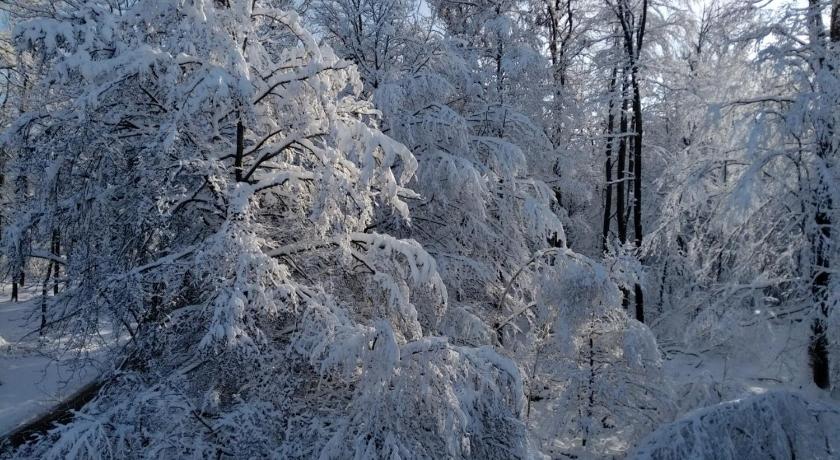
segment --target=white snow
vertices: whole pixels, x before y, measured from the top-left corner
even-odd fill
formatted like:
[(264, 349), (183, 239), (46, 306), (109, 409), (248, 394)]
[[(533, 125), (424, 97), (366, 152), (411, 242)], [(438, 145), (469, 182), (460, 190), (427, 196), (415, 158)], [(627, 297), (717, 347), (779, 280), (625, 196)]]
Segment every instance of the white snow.
[(80, 369), (76, 369), (69, 356), (54, 359), (45, 352), (43, 347), (39, 347), (38, 323), (37, 310), (39, 306), (37, 297), (31, 295), (38, 289), (23, 289), (19, 297), (21, 302), (10, 302), (10, 286), (4, 285), (0, 292), (0, 296), (3, 300), (0, 304), (0, 437), (46, 412), (56, 404), (96, 377), (98, 372), (95, 366), (88, 365)]
[(640, 447), (629, 458), (666, 460), (715, 458), (720, 459), (785, 458), (830, 459), (840, 454), (840, 409), (836, 404), (828, 404), (808, 398), (801, 394), (790, 392), (771, 392), (742, 399), (738, 399), (696, 410), (679, 420), (661, 427), (640, 443)]

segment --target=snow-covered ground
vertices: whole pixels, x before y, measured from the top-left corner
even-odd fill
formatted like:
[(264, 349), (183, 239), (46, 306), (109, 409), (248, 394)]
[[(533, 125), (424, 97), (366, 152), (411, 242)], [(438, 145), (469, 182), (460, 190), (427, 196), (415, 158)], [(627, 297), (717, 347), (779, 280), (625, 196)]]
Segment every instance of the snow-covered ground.
[(0, 371), (0, 437), (14, 429), (34, 419), (96, 377), (99, 372), (96, 366), (89, 363), (79, 368), (73, 364), (70, 353), (58, 356), (45, 350), (53, 349), (51, 340), (39, 338), (37, 330), (39, 322), (38, 309), (40, 305), (37, 296), (33, 295), (37, 290), (35, 286), (22, 290), (19, 302), (10, 302), (10, 287), (6, 285), (0, 289)]
[(669, 381), (673, 385), (681, 413), (722, 402), (775, 391), (791, 391), (813, 400), (819, 400), (829, 405), (838, 405), (838, 400), (829, 393), (816, 387), (812, 381), (807, 352), (810, 331), (808, 322), (788, 323), (767, 321), (745, 326), (732, 325), (729, 332), (737, 336), (737, 340), (724, 341), (717, 346), (684, 349), (665, 338), (658, 337), (658, 343), (664, 354), (664, 368)]

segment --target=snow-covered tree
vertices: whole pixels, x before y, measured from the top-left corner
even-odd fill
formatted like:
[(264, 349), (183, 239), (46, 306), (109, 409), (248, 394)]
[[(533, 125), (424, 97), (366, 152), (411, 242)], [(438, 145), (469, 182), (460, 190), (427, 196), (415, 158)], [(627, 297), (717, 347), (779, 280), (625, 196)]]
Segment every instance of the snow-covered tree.
[[(711, 25), (701, 31), (717, 33), (716, 38), (697, 36), (698, 44), (689, 63), (691, 80), (719, 94), (721, 82), (728, 82), (727, 91), (700, 110), (703, 115), (681, 134), (686, 148), (666, 172), (661, 185), (670, 193), (663, 206), (660, 233), (650, 247), (661, 265), (660, 298), (669, 297), (682, 312), (669, 319), (686, 316), (694, 323), (687, 334), (706, 346), (716, 348), (728, 343), (733, 351), (744, 348), (739, 343), (744, 334), (734, 332), (743, 326), (784, 324), (796, 327), (804, 322), (811, 324), (809, 351), (814, 383), (823, 388), (829, 388), (829, 319), (834, 301), (830, 267), (837, 253), (832, 244), (835, 161), (838, 88), (836, 42), (827, 33), (822, 18), (830, 3), (813, 1), (806, 8), (786, 7), (778, 18), (762, 19), (755, 5), (735, 3), (718, 6), (706, 16)], [(703, 46), (715, 40), (722, 44), (705, 53)], [(752, 79), (742, 80), (746, 70), (755, 73)], [(754, 55), (743, 55), (749, 45)]]
[[(364, 61), (378, 54), (374, 37), (402, 48), (401, 60), (382, 55), (378, 66), (389, 71), (365, 76), (376, 104), (383, 112), (383, 125), (388, 134), (408, 146), (421, 163), (413, 187), (422, 197), (408, 202), (414, 219), (410, 228), (393, 228), (420, 241), (435, 258), (455, 303), (443, 326), (448, 334), (471, 343), (494, 343), (489, 325), (506, 313), (490, 308), (519, 263), (550, 243), (565, 244), (563, 229), (557, 215), (553, 191), (540, 179), (551, 175), (553, 149), (542, 127), (519, 109), (539, 110), (535, 104), (525, 104), (520, 95), (535, 95), (527, 90), (528, 76), (540, 72), (541, 59), (535, 49), (528, 46), (523, 34), (508, 11), (492, 13), (495, 23), (476, 21), (468, 33), (457, 22), (449, 23), (446, 19), (450, 5), (433, 5), (433, 18), (405, 18), (406, 4), (374, 0), (337, 6), (325, 1), (315, 21), (322, 22), (336, 48), (353, 60)], [(364, 27), (336, 27), (351, 15)], [(503, 57), (493, 50), (498, 46), (506, 53)], [(387, 228), (391, 221), (383, 221), (378, 228)], [(484, 41), (493, 39), (492, 48)]]
[[(840, 0), (527, 0), (2, 0), (0, 9), (0, 291), (24, 294), (17, 304), (0, 302), (2, 333), (11, 347), (46, 353), (77, 371), (94, 363), (101, 374), (77, 394), (0, 441), (2, 458), (248, 458), (399, 459), (779, 457), (836, 457), (840, 336), (837, 155), (840, 144)], [(28, 382), (0, 368), (0, 402)]]
[(633, 279), (619, 283), (621, 261), (613, 260), (604, 265), (568, 250), (547, 252), (544, 262), (535, 267), (541, 282), (534, 304), (510, 317), (502, 326), (509, 341), (519, 335), (530, 335), (530, 340), (518, 340), (530, 347), (514, 346), (526, 375), (528, 403), (526, 419), (532, 435), (543, 453), (551, 456), (570, 455), (586, 457), (619, 454), (661, 424), (671, 419), (674, 412), (673, 394), (663, 370), (661, 356), (653, 335), (647, 327), (627, 315), (622, 307), (620, 285), (633, 285)]
[[(161, 456), (165, 457), (274, 456), (285, 458), (523, 457), (526, 453), (524, 426), (520, 420), (523, 393), (516, 366), (489, 348), (462, 348), (432, 336), (447, 309), (447, 295), (433, 259), (416, 242), (370, 232), (375, 214), (410, 223), (405, 199), (417, 196), (405, 186), (418, 166), (410, 151), (377, 129), (377, 111), (358, 96), (362, 88), (356, 68), (316, 42), (294, 13), (274, 8), (271, 1), (166, 0), (138, 2), (125, 11), (95, 1), (63, 4), (53, 14), (17, 24), (14, 36), (23, 54), (39, 60), (46, 70), (36, 84), (46, 102), (17, 119), (6, 133), (5, 144), (23, 150), (15, 164), (31, 178), (32, 195), (5, 233), (6, 261), (12, 268), (31, 257), (51, 260), (65, 267), (67, 288), (51, 301), (49, 328), (76, 342), (99, 341), (103, 327), (113, 330), (114, 369), (103, 377), (103, 390), (72, 420), (21, 453), (44, 458)], [(46, 250), (54, 231), (66, 242), (60, 258)]]

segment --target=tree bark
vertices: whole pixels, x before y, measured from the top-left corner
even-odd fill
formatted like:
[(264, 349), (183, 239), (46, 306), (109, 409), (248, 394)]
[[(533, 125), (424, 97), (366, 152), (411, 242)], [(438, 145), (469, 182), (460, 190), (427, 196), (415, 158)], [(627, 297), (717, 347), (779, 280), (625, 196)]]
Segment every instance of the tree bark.
[(633, 161), (634, 180), (633, 185), (633, 214), (635, 243), (638, 248), (642, 245), (643, 234), (641, 216), (642, 197), (641, 192), (642, 160), (642, 147), (643, 129), (641, 99), (636, 65), (634, 65), (634, 69), (631, 73), (631, 83), (633, 90), (633, 117), (635, 127)]
[(242, 165), (244, 152), (244, 126), (241, 119), (237, 121), (236, 130), (236, 148), (234, 162), (234, 167), (235, 179), (237, 182), (241, 182), (243, 178), (243, 169)]
[[(624, 39), (624, 49), (627, 61), (625, 68), (625, 86), (628, 79), (632, 95), (632, 112), (634, 133), (632, 139), (632, 152), (633, 194), (632, 206), (633, 210), (634, 242), (637, 248), (641, 247), (643, 239), (643, 232), (641, 218), (641, 189), (643, 134), (643, 126), (640, 84), (638, 76), (639, 64), (646, 28), (648, 0), (642, 0), (640, 16), (637, 27), (629, 6), (622, 1), (618, 3), (616, 14), (621, 25)], [(634, 286), (635, 300), (635, 318), (640, 321), (644, 321), (644, 304), (642, 287), (639, 283)], [(622, 243), (626, 242), (626, 221), (623, 225), (623, 238), (621, 221), (619, 227), (620, 238)], [(625, 111), (627, 102), (626, 85), (623, 92)], [(626, 116), (624, 117), (622, 133), (626, 133)], [(626, 150), (626, 141), (621, 146)], [(624, 305), (627, 306), (626, 293)]]
[(603, 220), (602, 239), (603, 251), (606, 252), (608, 248), (612, 209), (613, 190), (612, 177), (612, 153), (614, 142), (614, 122), (615, 116), (613, 111), (614, 107), (614, 98), (613, 94), (615, 90), (618, 69), (616, 65), (612, 71), (609, 87), (610, 99), (608, 110), (606, 133), (607, 134), (606, 147), (605, 174), (605, 180), (606, 184), (605, 188), (604, 211)]
[(39, 335), (43, 336), (46, 331), (47, 321), (47, 300), (48, 288), (53, 266), (55, 263), (54, 261), (50, 261), (49, 265), (48, 265), (45, 278), (42, 285), (41, 308), (41, 322), (39, 330)]
[(626, 166), (627, 144), (627, 136), (628, 126), (627, 111), (628, 107), (626, 66), (622, 78), (622, 102), (620, 115), (619, 138), (619, 145), (617, 162), (616, 185), (616, 216), (619, 240), (623, 245), (627, 240), (627, 233), (625, 205), (626, 195)]
[[(638, 68), (638, 63), (634, 61), (631, 73), (631, 84), (633, 91), (633, 114), (635, 130), (634, 140), (633, 165), (634, 176), (633, 187), (633, 213), (635, 244), (637, 248), (641, 248), (643, 239), (642, 219), (641, 215), (642, 199), (641, 191), (642, 177), (642, 154), (643, 126), (641, 100), (639, 84), (637, 76)], [(635, 316), (638, 321), (644, 322), (644, 305), (643, 294), (641, 285), (637, 283), (635, 286)]]
[[(829, 344), (827, 323), (829, 311), (831, 236), (833, 205), (828, 188), (830, 179), (821, 171), (817, 173), (818, 183), (814, 193), (814, 227), (812, 241), (814, 256), (814, 267), (812, 272), (811, 294), (816, 310), (811, 326), (811, 336), (808, 349), (813, 380), (816, 386), (823, 389), (829, 389), (831, 385), (830, 378)], [(831, 44), (827, 46), (825, 42), (825, 32), (822, 20), (822, 8), (819, 0), (809, 0), (809, 34), (812, 50), (816, 54), (815, 77), (818, 92), (825, 92), (823, 72), (832, 72), (825, 64), (825, 60), (840, 42), (840, 10), (840, 0), (833, 1), (831, 16), (830, 35)], [(834, 135), (833, 119), (828, 114), (824, 120), (817, 119), (815, 125), (816, 154), (821, 163), (828, 165), (833, 155), (832, 139)], [(827, 97), (822, 97), (822, 104), (832, 104), (836, 101), (826, 101)], [(820, 113), (830, 113), (831, 108), (827, 108)]]
[[(57, 263), (53, 263), (53, 295), (58, 295), (59, 289), (59, 285), (60, 265)], [(60, 234), (56, 229), (53, 233), (52, 246), (52, 252), (57, 259), (60, 255)]]

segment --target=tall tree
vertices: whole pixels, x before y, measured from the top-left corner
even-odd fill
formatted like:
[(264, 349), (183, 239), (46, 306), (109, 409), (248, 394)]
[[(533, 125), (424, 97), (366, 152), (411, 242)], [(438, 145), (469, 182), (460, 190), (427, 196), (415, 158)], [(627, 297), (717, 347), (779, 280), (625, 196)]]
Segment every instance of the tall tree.
[[(741, 328), (740, 336), (759, 333), (730, 323), (742, 315), (762, 316), (759, 324), (797, 330), (798, 324), (808, 324), (806, 349), (811, 360), (800, 372), (820, 388), (831, 387), (831, 318), (834, 304), (832, 266), (837, 264), (836, 230), (838, 193), (836, 182), (838, 104), (837, 45), (823, 21), (824, 16), (833, 17), (836, 2), (812, 1), (803, 9), (787, 5), (771, 21), (762, 16), (759, 3), (722, 3), (708, 14), (708, 29), (702, 28), (686, 76), (698, 93), (690, 96), (689, 105), (700, 98), (721, 99), (707, 108), (715, 117), (694, 118), (684, 128), (675, 130), (674, 144), (684, 142), (684, 153), (674, 159), (660, 185), (671, 188), (661, 222), (669, 229), (656, 235), (657, 245), (666, 237), (673, 246), (664, 250), (670, 273), (662, 276), (662, 286), (678, 295), (672, 300), (688, 308), (676, 316), (687, 320), (714, 340), (713, 347), (738, 347), (737, 343), (718, 334), (724, 329)], [(755, 46), (760, 50), (755, 57), (742, 55), (746, 46)], [(689, 109), (681, 107), (680, 112), (688, 115)], [(763, 42), (768, 36), (774, 45)], [(744, 72), (754, 72), (745, 80)]]
[(836, 199), (832, 194), (830, 182), (837, 180), (833, 172), (837, 159), (837, 132), (835, 134), (837, 78), (840, 50), (840, 26), (835, 22), (840, 20), (839, 3), (834, 0), (830, 14), (831, 22), (827, 38), (823, 21), (824, 7), (821, 0), (809, 0), (807, 14), (810, 46), (812, 50), (812, 62), (815, 99), (814, 108), (816, 115), (813, 120), (816, 157), (818, 161), (816, 171), (817, 182), (813, 191), (814, 209), (813, 234), (808, 236), (813, 245), (814, 265), (811, 277), (811, 291), (817, 311), (811, 327), (812, 335), (809, 350), (814, 383), (821, 388), (830, 389), (830, 369), (828, 328), (827, 323), (830, 311), (831, 268), (832, 262), (832, 227), (835, 216), (834, 204)]
[[(527, 445), (520, 414), (523, 389), (516, 365), (488, 348), (460, 347), (433, 335), (448, 307), (447, 294), (433, 260), (418, 243), (371, 231), (378, 211), (408, 222), (407, 198), (417, 196), (407, 186), (418, 164), (407, 148), (379, 131), (376, 110), (360, 96), (362, 87), (356, 68), (316, 42), (294, 12), (276, 9), (272, 0), (144, 0), (124, 12), (94, 0), (63, 3), (49, 14), (15, 25), (21, 53), (40, 61), (44, 69), (35, 83), (46, 103), (16, 118), (5, 138), (6, 146), (24, 149), (13, 165), (31, 176), (32, 197), (21, 197), (5, 240), (5, 264), (19, 264), (10, 254), (61, 261), (66, 285), (50, 302), (49, 332), (87, 347), (106, 326), (128, 341), (117, 344), (101, 390), (72, 420), (19, 453), (37, 458), (92, 457), (130, 458), (140, 455), (201, 458), (252, 457), (390, 458), (394, 457), (495, 458), (525, 457)], [(66, 234), (59, 259), (50, 250), (54, 228)]]
[(606, 157), (604, 169), (605, 173), (605, 189), (602, 232), (602, 252), (607, 252), (610, 244), (610, 233), (612, 217), (613, 187), (613, 180), (612, 176), (613, 168), (613, 151), (615, 144), (615, 115), (614, 111), (615, 99), (614, 95), (618, 73), (618, 67), (613, 65), (608, 90), (608, 96), (609, 100), (607, 116), (605, 145)]
[[(632, 163), (632, 199), (628, 200), (632, 207), (634, 242), (636, 248), (641, 248), (643, 240), (642, 215), (642, 174), (643, 140), (644, 129), (639, 71), (647, 24), (648, 0), (642, 0), (638, 5), (628, 0), (607, 0), (608, 4), (612, 9), (619, 24), (624, 62), (622, 76), (622, 103), (618, 159), (617, 186), (617, 216), (620, 242), (625, 243), (628, 237), (627, 226), (629, 215), (625, 219), (625, 161)], [(634, 288), (635, 318), (644, 323), (644, 301), (641, 283), (636, 283)], [(628, 157), (628, 146), (632, 148), (632, 157)], [(632, 110), (628, 120), (627, 110)]]

